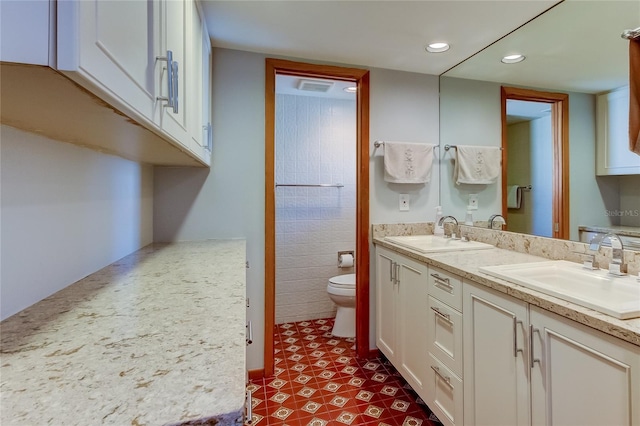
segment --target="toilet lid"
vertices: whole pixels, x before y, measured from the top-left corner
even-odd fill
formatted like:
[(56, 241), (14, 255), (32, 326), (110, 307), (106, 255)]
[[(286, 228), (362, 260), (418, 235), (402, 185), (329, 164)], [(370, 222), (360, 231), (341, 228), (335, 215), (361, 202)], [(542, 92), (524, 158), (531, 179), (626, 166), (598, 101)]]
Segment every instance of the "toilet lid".
[(355, 274), (343, 274), (345, 275), (341, 275), (335, 276), (329, 279), (329, 282), (333, 285), (337, 287), (355, 287)]

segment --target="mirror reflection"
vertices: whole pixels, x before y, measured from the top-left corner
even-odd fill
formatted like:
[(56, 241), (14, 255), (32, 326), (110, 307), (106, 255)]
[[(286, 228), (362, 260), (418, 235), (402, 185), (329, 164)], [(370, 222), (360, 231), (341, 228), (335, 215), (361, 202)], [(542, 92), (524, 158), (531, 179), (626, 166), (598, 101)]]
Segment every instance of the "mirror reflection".
[[(610, 230), (629, 237), (640, 249), (640, 156), (628, 150), (628, 140), (620, 137), (621, 130), (604, 134), (602, 129), (625, 124), (619, 117), (624, 107), (624, 96), (615, 96), (628, 85), (628, 41), (620, 37), (623, 30), (640, 27), (640, 1), (592, 1), (566, 0), (519, 29), (442, 75), (440, 81), (441, 98), (440, 109), (441, 146), (448, 144), (503, 146), (501, 91), (503, 87), (525, 88), (568, 95), (568, 131), (567, 168), (560, 177), (552, 166), (554, 155), (547, 138), (554, 133), (553, 116), (548, 104), (509, 102), (507, 108), (505, 168), (502, 181), (491, 185), (457, 185), (452, 182), (453, 156), (444, 153), (441, 171), (441, 202), (444, 214), (464, 218), (470, 196), (477, 196), (479, 208), (472, 216), (484, 226), (492, 214), (506, 215), (506, 230), (537, 235), (586, 240), (596, 231)], [(524, 55), (525, 61), (511, 64), (501, 63), (502, 57), (517, 53)], [(566, 206), (554, 213), (553, 196), (566, 197)], [(566, 223), (566, 233), (553, 234), (563, 219)], [(526, 106), (532, 107), (533, 111), (520, 108)]]

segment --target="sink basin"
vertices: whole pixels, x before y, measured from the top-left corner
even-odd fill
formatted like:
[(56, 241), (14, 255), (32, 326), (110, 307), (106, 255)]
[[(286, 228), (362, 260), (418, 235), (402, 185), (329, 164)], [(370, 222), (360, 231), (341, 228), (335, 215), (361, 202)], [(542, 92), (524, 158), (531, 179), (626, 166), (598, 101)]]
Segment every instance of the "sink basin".
[(393, 236), (385, 237), (384, 240), (423, 253), (428, 253), (454, 251), (486, 249), (495, 248), (491, 245), (474, 241), (468, 241), (454, 240), (450, 238), (445, 238), (441, 236), (427, 235), (414, 235), (410, 236)]
[(621, 319), (627, 319), (640, 317), (640, 283), (635, 276), (625, 276), (619, 277), (611, 275), (606, 270), (590, 270), (583, 268), (580, 264), (559, 260), (551, 261), (497, 266), (479, 267), (480, 271), (499, 278), (542, 292), (609, 315)]

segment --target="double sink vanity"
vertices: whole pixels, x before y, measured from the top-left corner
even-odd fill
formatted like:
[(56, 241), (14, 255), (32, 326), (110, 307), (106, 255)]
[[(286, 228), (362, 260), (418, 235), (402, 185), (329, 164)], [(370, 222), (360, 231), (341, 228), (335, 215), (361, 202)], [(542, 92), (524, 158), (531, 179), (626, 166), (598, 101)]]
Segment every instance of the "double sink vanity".
[(587, 252), (584, 244), (489, 230), (465, 229), (474, 241), (457, 240), (431, 235), (424, 229), (389, 229), (389, 225), (374, 225), (377, 346), (445, 425), (479, 424), (526, 425), (534, 424), (595, 425), (640, 425), (640, 285), (636, 255), (632, 255), (631, 275), (613, 276), (605, 270), (586, 270), (573, 250)]

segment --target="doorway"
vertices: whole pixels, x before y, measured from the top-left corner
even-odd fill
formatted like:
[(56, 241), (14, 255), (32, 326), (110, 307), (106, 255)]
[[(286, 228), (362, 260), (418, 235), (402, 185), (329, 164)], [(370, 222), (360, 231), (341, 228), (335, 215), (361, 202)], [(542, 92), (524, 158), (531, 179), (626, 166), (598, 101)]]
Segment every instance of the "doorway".
[[(520, 197), (524, 193), (525, 201), (535, 205), (529, 207), (542, 210), (550, 209), (550, 222), (548, 226), (538, 225), (538, 235), (562, 239), (569, 239), (569, 160), (568, 95), (563, 93), (545, 92), (528, 89), (501, 87), (501, 97), (502, 145), (503, 154), (502, 171), (502, 214), (509, 225), (509, 205), (513, 206), (513, 198), (509, 199), (509, 192), (515, 191), (512, 171), (510, 180), (509, 165), (510, 161), (509, 150), (515, 148), (509, 144), (509, 122), (508, 103), (513, 100), (530, 102), (547, 106), (550, 122), (550, 148), (547, 155), (547, 160), (540, 163), (530, 159), (537, 172), (541, 169), (551, 177), (547, 190), (545, 181), (541, 179), (537, 188), (530, 183), (523, 185)], [(530, 188), (531, 192), (537, 191), (535, 198), (526, 196)], [(543, 207), (548, 200), (548, 207)], [(538, 157), (545, 157), (544, 153)], [(546, 163), (549, 167), (544, 169)], [(510, 163), (514, 162), (513, 156)]]
[(266, 58), (265, 99), (265, 326), (264, 376), (272, 376), (274, 369), (275, 293), (276, 273), (276, 196), (275, 163), (276, 76), (281, 75), (327, 79), (353, 82), (357, 88), (356, 99), (356, 236), (355, 240), (356, 298), (356, 352), (359, 357), (367, 357), (369, 353), (369, 247), (368, 237), (369, 219), (368, 213), (369, 205), (369, 139), (369, 74), (368, 70), (311, 64)]

